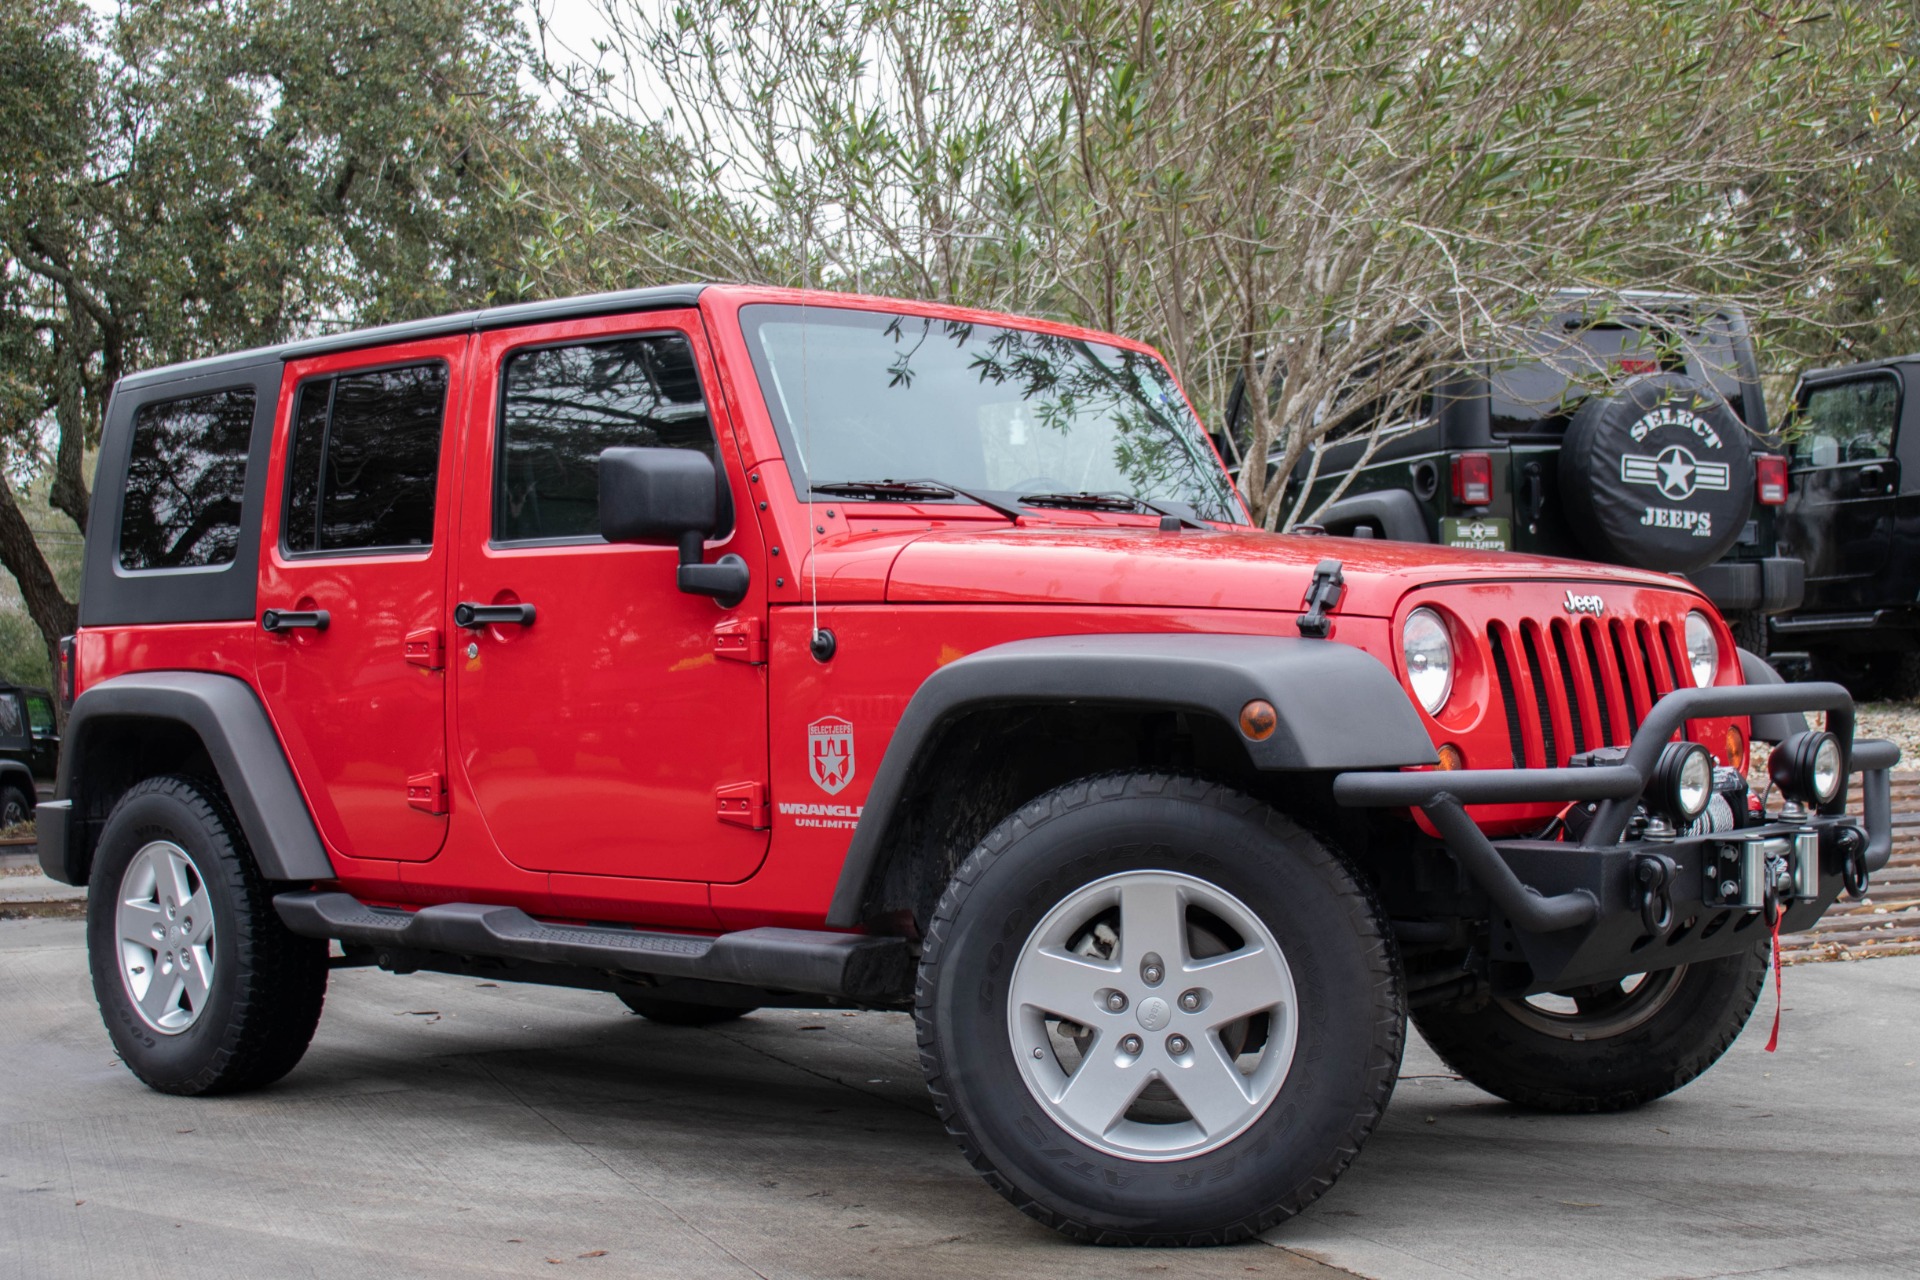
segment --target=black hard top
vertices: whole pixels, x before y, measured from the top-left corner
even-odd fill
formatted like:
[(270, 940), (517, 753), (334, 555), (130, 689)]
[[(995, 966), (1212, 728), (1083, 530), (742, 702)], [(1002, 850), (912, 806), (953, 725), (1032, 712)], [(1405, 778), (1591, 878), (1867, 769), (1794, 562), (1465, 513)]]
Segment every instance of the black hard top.
[(1843, 365), (1819, 368), (1805, 371), (1800, 375), (1803, 380), (1882, 369), (1920, 362), (1920, 352), (1917, 352)]
[(371, 346), (529, 324), (620, 313), (694, 306), (707, 284), (697, 283), (619, 291), (467, 311), (443, 316), (343, 332), (154, 368), (125, 376), (118, 385), (123, 389), (133, 389), (277, 359), (282, 361)]

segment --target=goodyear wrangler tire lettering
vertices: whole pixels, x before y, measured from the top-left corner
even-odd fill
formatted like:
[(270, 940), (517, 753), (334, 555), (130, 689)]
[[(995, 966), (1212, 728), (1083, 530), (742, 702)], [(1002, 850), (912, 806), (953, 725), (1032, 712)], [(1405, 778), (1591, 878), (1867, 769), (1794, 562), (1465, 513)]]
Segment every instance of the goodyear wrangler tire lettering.
[[(1382, 1113), (1396, 1077), (1404, 1029), (1404, 998), (1392, 941), (1369, 892), (1336, 854), (1288, 819), (1241, 793), (1205, 781), (1165, 774), (1123, 773), (1082, 779), (1031, 802), (994, 829), (956, 872), (929, 925), (915, 1001), (922, 1060), (940, 1114), (978, 1171), (1020, 1210), (1074, 1237), (1109, 1244), (1204, 1244), (1244, 1239), (1299, 1211), (1339, 1176)], [(1059, 1083), (1137, 1040), (1136, 1062), (1157, 1067), (1156, 1079), (1114, 1093), (1118, 1119), (1091, 1139), (1030, 1076), (1035, 1051), (1052, 1055)], [(1204, 1128), (1176, 1080), (1182, 1058), (1205, 1067), (1208, 1055), (1246, 1070), (1247, 1107), (1212, 1110), (1220, 1140), (1177, 1141), (1181, 1125)], [(1288, 1068), (1262, 1096), (1260, 1073), (1270, 1043)], [(1078, 1001), (1077, 1022), (1042, 1007)], [(1171, 1006), (1168, 1022), (1146, 1006), (1155, 998)], [(1285, 1028), (1276, 1020), (1283, 1005), (1299, 1015)], [(1149, 909), (1163, 899), (1179, 907), (1172, 915)], [(1257, 1006), (1266, 1021), (1230, 1015)], [(1145, 892), (1132, 908), (1125, 899), (1129, 886)], [(1291, 984), (1277, 980), (1283, 957)]]
[(1584, 548), (1597, 558), (1667, 572), (1695, 571), (1720, 559), (1739, 539), (1753, 502), (1754, 476), (1747, 430), (1720, 393), (1671, 372), (1636, 378), (1613, 395), (1592, 395), (1581, 406), (1566, 429), (1559, 457), (1559, 488), (1567, 523)]

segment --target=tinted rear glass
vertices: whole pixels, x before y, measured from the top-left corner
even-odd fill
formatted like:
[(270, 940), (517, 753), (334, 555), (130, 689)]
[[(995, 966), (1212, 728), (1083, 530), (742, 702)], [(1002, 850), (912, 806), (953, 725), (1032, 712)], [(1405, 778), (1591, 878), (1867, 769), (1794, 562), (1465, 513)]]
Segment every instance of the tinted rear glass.
[(141, 407), (135, 413), (127, 479), (122, 502), (119, 561), (128, 570), (172, 569), (224, 565), (234, 560), (240, 536), (241, 512), (255, 404), (253, 391), (246, 387)]
[(342, 552), (423, 547), (431, 544), (447, 377), (446, 365), (435, 363), (348, 374), (307, 382), (301, 388), (291, 452), (285, 537), (287, 549), (298, 552)]
[(1559, 432), (1588, 396), (1635, 375), (1663, 372), (1686, 373), (1726, 395), (1735, 414), (1745, 414), (1730, 327), (1723, 318), (1713, 317), (1698, 326), (1664, 328), (1635, 324), (1602, 324), (1587, 326), (1571, 320), (1530, 335), (1528, 356), (1494, 366), (1489, 373), (1489, 412), (1494, 432), (1505, 435)]

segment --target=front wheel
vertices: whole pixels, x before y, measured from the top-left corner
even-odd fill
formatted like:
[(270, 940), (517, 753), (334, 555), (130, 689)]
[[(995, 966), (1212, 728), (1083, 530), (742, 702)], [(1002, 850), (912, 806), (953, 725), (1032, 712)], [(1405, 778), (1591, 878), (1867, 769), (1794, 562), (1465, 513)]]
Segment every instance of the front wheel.
[(1376, 907), (1347, 866), (1316, 838), (1257, 800), (1206, 782), (1160, 774), (1115, 774), (1079, 781), (1037, 799), (997, 826), (955, 873), (928, 927), (915, 1001), (922, 1062), (943, 1120), (986, 1181), (1024, 1212), (1071, 1236), (1106, 1244), (1208, 1244), (1238, 1240), (1267, 1229), (1315, 1200), (1349, 1164), (1384, 1109), (1396, 1079), (1404, 1031), (1403, 995), (1395, 954)]
[(87, 933), (94, 992), (115, 1050), (138, 1078), (161, 1092), (190, 1095), (232, 1092), (272, 1083), (296, 1065), (314, 1034), (328, 977), (327, 943), (291, 934), (279, 919), (233, 814), (216, 788), (188, 778), (158, 777), (135, 784), (115, 805), (102, 831), (90, 877)]
[(1704, 1072), (1724, 1053), (1747, 1022), (1766, 978), (1771, 945), (1765, 940), (1738, 954), (1544, 996), (1490, 1000), (1479, 1007), (1437, 1006), (1415, 1012), (1415, 1024), (1434, 1051), (1467, 1080), (1490, 1093), (1525, 1106), (1560, 1112), (1614, 1111), (1638, 1106), (1678, 1089)]

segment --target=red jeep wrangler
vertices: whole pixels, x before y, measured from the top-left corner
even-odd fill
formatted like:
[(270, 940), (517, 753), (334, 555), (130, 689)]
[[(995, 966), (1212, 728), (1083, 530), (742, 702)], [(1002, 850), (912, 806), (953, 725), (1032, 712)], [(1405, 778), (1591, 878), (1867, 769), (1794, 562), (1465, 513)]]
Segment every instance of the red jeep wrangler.
[[(116, 389), (101, 449), (57, 798), (39, 806), (40, 856), (52, 877), (94, 885), (88, 925), (94, 988), (116, 1050), (148, 1085), (186, 1095), (259, 1087), (292, 1069), (314, 1032), (330, 967), (363, 964), (605, 989), (648, 1018), (698, 1025), (768, 1006), (913, 1009), (929, 1087), (969, 1159), (1014, 1205), (1071, 1235), (1104, 1242), (1224, 1242), (1262, 1230), (1311, 1202), (1351, 1160), (1393, 1091), (1407, 1015), (1468, 1079), (1517, 1103), (1563, 1110), (1617, 1109), (1666, 1094), (1706, 1069), (1744, 1025), (1764, 980), (1770, 928), (1804, 929), (1888, 856), (1890, 743), (1852, 740), (1852, 702), (1833, 684), (1780, 685), (1682, 579), (1590, 564), (1343, 538), (1273, 536), (1252, 528), (1185, 397), (1153, 350), (1106, 334), (931, 305), (748, 288), (684, 286), (504, 308), (309, 341), (134, 375)], [(1776, 742), (1768, 796), (1747, 791), (1749, 735)], [(1865, 823), (1846, 816), (1852, 773), (1865, 773)]]

